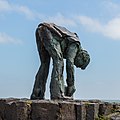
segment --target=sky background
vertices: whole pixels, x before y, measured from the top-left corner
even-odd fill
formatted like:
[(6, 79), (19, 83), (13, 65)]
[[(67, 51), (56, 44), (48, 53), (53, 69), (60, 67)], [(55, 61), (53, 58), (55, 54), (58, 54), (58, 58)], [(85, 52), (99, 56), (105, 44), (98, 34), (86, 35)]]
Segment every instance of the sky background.
[[(75, 68), (75, 82), (77, 91), (74, 96), (77, 99), (120, 99), (120, 50), (120, 0), (58, 0), (0, 0), (0, 98), (13, 97), (17, 97), (22, 98), (27, 97), (28, 99), (32, 91), (33, 86), (36, 73), (39, 67), (40, 63), (35, 41), (35, 30), (38, 24), (42, 22), (53, 22), (59, 25), (61, 25), (67, 28), (73, 32), (76, 32), (80, 38), (81, 43), (83, 48), (87, 50), (91, 57), (91, 61), (89, 65), (85, 71)], [(49, 75), (46, 88), (46, 98), (49, 98), (49, 94), (50, 74)], [(66, 74), (64, 71), (64, 79), (66, 79)], [(50, 73), (53, 66), (51, 64)]]

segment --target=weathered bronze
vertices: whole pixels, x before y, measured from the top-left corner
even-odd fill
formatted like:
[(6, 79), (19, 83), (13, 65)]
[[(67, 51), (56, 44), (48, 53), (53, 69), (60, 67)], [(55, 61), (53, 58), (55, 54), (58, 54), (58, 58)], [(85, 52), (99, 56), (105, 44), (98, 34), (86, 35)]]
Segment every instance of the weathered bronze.
[[(53, 68), (51, 78), (50, 89), (51, 99), (67, 99), (72, 97), (76, 89), (75, 90), (74, 81), (74, 65), (84, 70), (86, 68), (90, 61), (90, 57), (87, 51), (82, 49), (81, 44), (79, 40), (79, 38), (76, 33), (73, 33), (68, 30), (64, 27), (59, 26), (53, 23), (42, 23), (40, 24), (39, 24), (37, 29), (36, 30), (36, 41), (39, 54), (41, 62), (41, 64), (37, 74), (36, 75), (33, 91), (31, 97), (31, 99), (44, 99), (44, 98), (46, 83), (49, 71), (50, 59), (51, 57), (53, 60)], [(63, 73), (64, 63), (63, 59), (66, 59), (66, 69), (67, 77), (66, 81), (67, 85), (65, 88), (63, 77)]]

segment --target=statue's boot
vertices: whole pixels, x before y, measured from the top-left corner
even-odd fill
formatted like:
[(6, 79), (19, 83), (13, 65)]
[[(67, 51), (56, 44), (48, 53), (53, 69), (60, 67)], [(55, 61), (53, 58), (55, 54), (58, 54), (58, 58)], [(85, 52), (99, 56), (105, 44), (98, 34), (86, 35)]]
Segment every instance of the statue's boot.
[(33, 93), (30, 98), (32, 100), (39, 100), (40, 98), (35, 96)]
[(69, 97), (69, 96), (62, 95), (62, 97), (52, 98), (50, 99), (53, 100), (73, 100), (73, 97)]
[(76, 91), (75, 86), (69, 86), (65, 87), (65, 96), (67, 96), (72, 97), (75, 91)]
[(64, 100), (73, 100), (73, 97), (71, 97), (63, 95), (61, 99)]
[(36, 88), (38, 89), (35, 89), (33, 93), (31, 94), (30, 99), (33, 100), (39, 100), (44, 99), (43, 94), (41, 97), (40, 93), (40, 89)]

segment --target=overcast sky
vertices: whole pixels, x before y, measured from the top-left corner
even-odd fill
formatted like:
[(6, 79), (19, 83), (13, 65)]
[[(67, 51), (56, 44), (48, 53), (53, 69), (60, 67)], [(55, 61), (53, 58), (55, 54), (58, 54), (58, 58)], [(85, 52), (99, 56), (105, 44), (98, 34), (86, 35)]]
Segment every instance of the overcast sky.
[[(61, 25), (78, 34), (83, 48), (89, 52), (91, 57), (91, 61), (89, 65), (86, 70), (82, 71), (81, 69), (75, 68), (75, 81), (77, 90), (74, 97), (77, 99), (120, 99), (120, 50), (120, 1), (118, 0), (58, 0), (9, 0), (0, 0), (0, 98), (9, 97), (25, 97), (29, 98), (33, 87), (35, 75), (39, 67), (40, 63), (35, 41), (35, 30), (38, 24), (42, 22), (53, 22), (59, 25)], [(46, 90), (46, 98), (49, 98), (49, 93), (50, 73), (48, 79)], [(66, 79), (66, 74), (64, 71), (64, 79)], [(51, 72), (52, 64), (50, 70)]]

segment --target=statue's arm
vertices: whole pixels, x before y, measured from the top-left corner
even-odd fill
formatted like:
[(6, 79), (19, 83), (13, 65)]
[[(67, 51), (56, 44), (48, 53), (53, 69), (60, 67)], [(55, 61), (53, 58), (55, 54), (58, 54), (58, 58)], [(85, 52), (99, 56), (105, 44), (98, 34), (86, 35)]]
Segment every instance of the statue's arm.
[(67, 80), (66, 81), (68, 86), (70, 86), (74, 85), (74, 60), (76, 56), (78, 49), (78, 45), (74, 43), (70, 45), (67, 50), (66, 61), (66, 66)]

